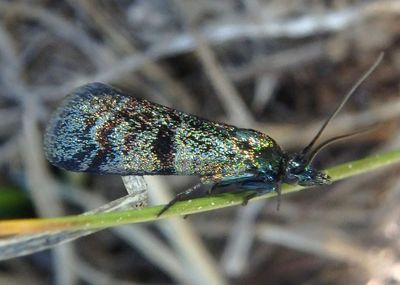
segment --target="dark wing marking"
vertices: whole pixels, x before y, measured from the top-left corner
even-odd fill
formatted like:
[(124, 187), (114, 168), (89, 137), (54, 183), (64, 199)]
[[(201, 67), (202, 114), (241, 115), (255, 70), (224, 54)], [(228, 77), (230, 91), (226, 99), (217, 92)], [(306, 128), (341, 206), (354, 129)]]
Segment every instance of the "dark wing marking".
[(49, 161), (56, 166), (73, 171), (80, 171), (104, 174), (135, 175), (167, 175), (171, 174), (186, 175), (215, 176), (234, 176), (241, 175), (250, 168), (254, 153), (252, 149), (243, 149), (243, 140), (259, 140), (263, 135), (257, 132), (240, 129), (227, 125), (213, 122), (144, 100), (138, 99), (124, 94), (120, 91), (102, 83), (91, 83), (79, 88), (66, 97), (63, 103), (52, 116), (48, 125), (44, 139), (45, 153)]

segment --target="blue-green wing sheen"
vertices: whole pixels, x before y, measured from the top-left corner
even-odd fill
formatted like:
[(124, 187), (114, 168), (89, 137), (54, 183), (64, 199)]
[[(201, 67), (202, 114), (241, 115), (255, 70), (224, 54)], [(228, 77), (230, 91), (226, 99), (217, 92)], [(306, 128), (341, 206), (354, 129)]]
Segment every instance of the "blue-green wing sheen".
[(101, 174), (136, 175), (197, 175), (216, 181), (228, 177), (241, 177), (251, 175), (278, 174), (282, 157), (282, 153), (278, 145), (269, 137), (257, 131), (237, 128), (229, 125), (213, 122), (144, 100), (131, 97), (107, 85), (99, 83), (91, 83), (79, 88), (70, 94), (52, 116), (47, 128), (44, 141), (46, 156), (51, 163), (66, 170), (90, 172)]

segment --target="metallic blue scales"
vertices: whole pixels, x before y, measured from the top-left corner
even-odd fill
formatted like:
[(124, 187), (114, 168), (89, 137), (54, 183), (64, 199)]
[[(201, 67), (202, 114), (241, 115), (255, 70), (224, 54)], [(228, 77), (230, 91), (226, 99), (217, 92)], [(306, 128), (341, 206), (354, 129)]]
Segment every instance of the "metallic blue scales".
[(54, 165), (67, 170), (89, 172), (100, 174), (139, 175), (199, 175), (203, 183), (214, 182), (218, 187), (235, 183), (246, 189), (263, 189), (267, 191), (275, 190), (276, 184), (282, 180), (286, 159), (280, 148), (273, 139), (262, 133), (253, 130), (237, 128), (233, 126), (210, 121), (144, 100), (123, 94), (122, 92), (102, 83), (91, 83), (79, 88), (66, 97), (63, 103), (52, 116), (46, 130), (44, 141), (46, 158)]

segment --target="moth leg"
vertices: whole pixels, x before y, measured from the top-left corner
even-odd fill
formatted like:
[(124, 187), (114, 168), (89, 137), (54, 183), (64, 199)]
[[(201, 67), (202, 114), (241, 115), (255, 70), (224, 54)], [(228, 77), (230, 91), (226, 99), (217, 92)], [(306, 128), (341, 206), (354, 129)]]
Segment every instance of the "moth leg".
[(207, 190), (207, 194), (210, 195), (211, 195), (214, 190), (218, 187), (218, 183), (213, 183), (209, 189)]
[(220, 180), (221, 182), (222, 176), (219, 174), (215, 174), (217, 175), (209, 176), (202, 176), (200, 179), (202, 184), (211, 184), (212, 182), (212, 186), (207, 190), (207, 194), (210, 195), (213, 191), (214, 190), (218, 187), (220, 187), (219, 184)]
[(277, 205), (276, 210), (279, 211), (281, 203), (281, 186), (279, 183), (275, 188), (274, 190), (277, 194)]
[[(211, 187), (207, 190), (206, 194), (210, 196), (212, 192), (215, 188), (220, 187), (219, 182), (220, 181), (222, 176), (218, 174), (211, 176), (204, 176), (199, 179), (201, 179), (201, 183), (195, 185), (187, 190), (177, 194), (174, 199), (172, 199), (169, 203), (165, 205), (157, 215), (157, 217), (159, 217), (177, 202), (179, 201), (183, 201), (191, 199), (196, 197), (196, 191), (202, 184), (206, 184), (213, 183)], [(225, 186), (229, 185), (228, 183), (227, 185), (223, 185)]]
[[(202, 182), (205, 183), (204, 181), (208, 182), (208, 183), (212, 182), (214, 183), (210, 189), (208, 190), (211, 192), (217, 188), (221, 188), (226, 187), (231, 185), (235, 185), (241, 187), (243, 183), (244, 183), (249, 180), (249, 176), (228, 177), (223, 177), (219, 175), (214, 175), (216, 176), (213, 176), (202, 178)], [(207, 180), (204, 179), (208, 178), (207, 179)]]
[(246, 206), (248, 203), (248, 201), (254, 198), (259, 195), (261, 195), (257, 192), (250, 192), (249, 194), (244, 197), (242, 202), (242, 206)]
[(200, 183), (182, 192), (177, 194), (174, 199), (173, 199), (160, 210), (158, 214), (157, 212), (157, 217), (159, 217), (176, 203), (180, 201), (190, 200), (194, 195), (196, 191), (201, 185)]
[(239, 187), (250, 192), (249, 193), (248, 195), (244, 197), (242, 204), (243, 206), (247, 205), (248, 201), (258, 196), (271, 192), (276, 192), (277, 194), (277, 209), (278, 211), (280, 206), (281, 200), (281, 189), (280, 184), (276, 183), (272, 183), (270, 182), (257, 179), (253, 179), (240, 183)]

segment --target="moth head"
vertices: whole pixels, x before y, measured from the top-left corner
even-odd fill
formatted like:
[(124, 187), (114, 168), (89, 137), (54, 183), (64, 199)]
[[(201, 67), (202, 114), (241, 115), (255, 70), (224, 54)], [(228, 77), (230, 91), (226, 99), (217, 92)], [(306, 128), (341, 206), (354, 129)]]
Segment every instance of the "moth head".
[(300, 154), (293, 154), (288, 157), (286, 164), (284, 169), (283, 182), (290, 184), (297, 184), (303, 186), (309, 186), (331, 184), (330, 178), (327, 174), (322, 171), (318, 170), (314, 167), (307, 163), (304, 157)]
[(361, 78), (355, 84), (346, 95), (334, 111), (326, 120), (308, 145), (300, 152), (287, 156), (284, 167), (283, 182), (291, 184), (298, 184), (304, 186), (308, 186), (330, 184), (330, 177), (325, 173), (314, 168), (311, 164), (314, 159), (321, 150), (333, 143), (371, 130), (372, 129), (366, 129), (334, 137), (314, 147), (317, 141), (332, 119), (335, 117), (358, 88), (365, 80), (376, 68), (383, 59), (383, 53), (381, 53), (377, 60)]

